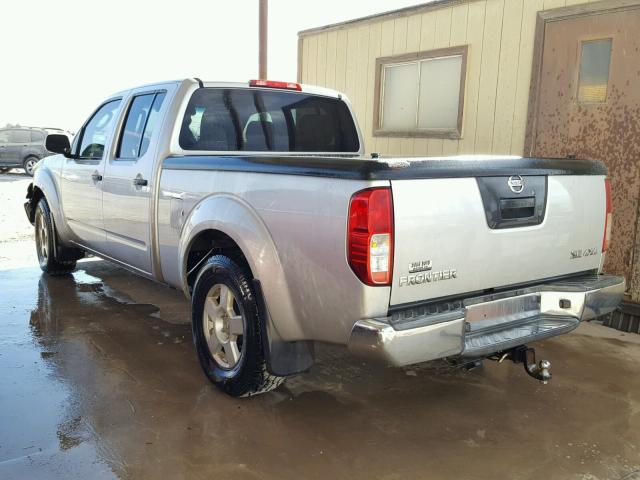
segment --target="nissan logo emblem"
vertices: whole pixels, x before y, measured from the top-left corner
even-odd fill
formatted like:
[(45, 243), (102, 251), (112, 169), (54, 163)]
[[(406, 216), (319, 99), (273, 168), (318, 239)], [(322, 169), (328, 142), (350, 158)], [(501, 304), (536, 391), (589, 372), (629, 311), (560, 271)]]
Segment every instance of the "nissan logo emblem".
[(509, 177), (507, 184), (512, 192), (518, 194), (522, 192), (524, 188), (524, 181), (522, 177), (518, 175), (514, 175), (514, 176)]

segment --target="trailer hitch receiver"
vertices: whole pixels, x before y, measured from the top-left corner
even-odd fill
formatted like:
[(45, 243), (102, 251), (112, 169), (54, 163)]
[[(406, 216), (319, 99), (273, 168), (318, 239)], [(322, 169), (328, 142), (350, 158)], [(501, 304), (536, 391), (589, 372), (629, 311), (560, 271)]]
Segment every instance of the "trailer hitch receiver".
[(543, 384), (547, 384), (552, 376), (550, 371), (551, 367), (551, 362), (544, 359), (537, 362), (536, 361), (535, 349), (522, 345), (505, 352), (500, 358), (500, 362), (509, 357), (514, 363), (522, 363), (527, 374), (538, 380)]

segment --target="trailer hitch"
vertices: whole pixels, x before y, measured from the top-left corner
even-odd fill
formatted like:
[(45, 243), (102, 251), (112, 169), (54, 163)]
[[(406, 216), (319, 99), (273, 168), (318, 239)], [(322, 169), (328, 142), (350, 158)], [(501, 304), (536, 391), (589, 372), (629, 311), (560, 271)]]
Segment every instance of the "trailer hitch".
[(536, 363), (535, 349), (522, 345), (505, 352), (501, 355), (498, 361), (501, 362), (509, 357), (514, 363), (522, 363), (527, 374), (538, 380), (543, 384), (547, 384), (552, 376), (550, 372), (551, 366), (551, 362), (543, 359)]

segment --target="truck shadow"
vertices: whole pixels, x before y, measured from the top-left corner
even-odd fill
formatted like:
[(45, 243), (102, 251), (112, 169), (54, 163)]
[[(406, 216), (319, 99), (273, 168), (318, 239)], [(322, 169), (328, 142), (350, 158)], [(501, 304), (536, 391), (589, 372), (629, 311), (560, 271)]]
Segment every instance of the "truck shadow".
[[(230, 399), (210, 385), (202, 374), (192, 346), (189, 324), (163, 321), (161, 309), (176, 313), (180, 306), (131, 303), (132, 282), (137, 284), (135, 298), (167, 298), (167, 289), (96, 262), (86, 262), (73, 275), (51, 278), (32, 268), (0, 272), (0, 288), (11, 282), (14, 294), (0, 301), (5, 312), (9, 302), (16, 307), (7, 320), (24, 326), (25, 332), (15, 338), (29, 341), (45, 367), (46, 379), (37, 380), (42, 398), (63, 385), (67, 398), (46, 415), (55, 417), (49, 434), (40, 432), (54, 444), (56, 452), (67, 455), (85, 444), (118, 476), (152, 476), (201, 478), (205, 472), (244, 478), (298, 478), (306, 472), (315, 472), (305, 478), (416, 477), (429, 470), (435, 476), (469, 477), (459, 453), (489, 476), (503, 478), (504, 468), (553, 471), (553, 461), (567, 461), (566, 444), (598, 445), (599, 455), (586, 460), (595, 472), (603, 454), (620, 455), (640, 424), (632, 405), (638, 401), (638, 380), (620, 383), (609, 380), (609, 391), (601, 388), (613, 363), (604, 347), (586, 346), (602, 367), (591, 371), (585, 383), (579, 375), (566, 372), (545, 388), (525, 376), (518, 366), (491, 364), (470, 373), (438, 362), (398, 370), (365, 364), (340, 347), (319, 345), (316, 365), (308, 373), (292, 378), (276, 392), (249, 399)], [(573, 365), (584, 361), (584, 338), (558, 346), (554, 340), (540, 347), (556, 357), (574, 356)], [(37, 403), (20, 405), (20, 391), (32, 380), (15, 371), (12, 378), (25, 384), (0, 399), (0, 407), (20, 413), (22, 409), (37, 410)], [(19, 420), (8, 421), (0, 445), (15, 431), (24, 428)], [(604, 441), (599, 428), (615, 429), (617, 438)], [(298, 475), (282, 475), (284, 466)], [(637, 453), (624, 453), (639, 462)]]

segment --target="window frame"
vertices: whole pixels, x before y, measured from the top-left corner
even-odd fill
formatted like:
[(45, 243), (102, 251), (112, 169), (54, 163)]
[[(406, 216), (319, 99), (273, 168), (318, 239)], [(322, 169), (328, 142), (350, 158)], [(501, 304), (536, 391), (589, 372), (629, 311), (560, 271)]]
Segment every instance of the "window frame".
[[(153, 90), (136, 92), (131, 95), (127, 102), (126, 108), (118, 129), (118, 134), (116, 148), (113, 156), (113, 160), (119, 162), (136, 162), (144, 155), (140, 155), (141, 146), (144, 138), (144, 134), (146, 130), (151, 111), (158, 95), (165, 94), (165, 98), (166, 100), (167, 90), (165, 89), (155, 89)], [(150, 106), (150, 110), (145, 119), (140, 141), (138, 148), (138, 156), (134, 157), (120, 157), (120, 151), (126, 127), (127, 122), (131, 109), (136, 98), (148, 95), (152, 95), (153, 97)], [(164, 104), (164, 98), (160, 107), (161, 109)]]
[[(373, 137), (433, 138), (440, 139), (461, 139), (464, 108), (464, 101), (468, 52), (468, 45), (451, 47), (376, 58), (373, 121)], [(389, 66), (419, 63), (424, 60), (450, 57), (461, 56), (460, 83), (458, 102), (458, 115), (455, 129), (432, 129), (416, 128), (408, 130), (390, 130), (382, 128), (384, 97), (384, 69)], [(419, 92), (415, 102), (419, 102)]]

